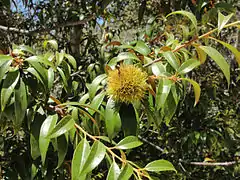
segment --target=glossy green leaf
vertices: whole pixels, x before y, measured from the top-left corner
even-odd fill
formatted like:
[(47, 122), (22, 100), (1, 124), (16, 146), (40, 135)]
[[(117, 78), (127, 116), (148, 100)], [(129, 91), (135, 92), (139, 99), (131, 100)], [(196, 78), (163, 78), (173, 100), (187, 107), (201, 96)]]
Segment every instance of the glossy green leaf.
[(26, 52), (33, 54), (35, 54), (35, 50), (31, 47), (26, 45), (21, 45), (17, 47), (19, 48), (19, 49)]
[(89, 96), (91, 100), (93, 99), (96, 93), (101, 82), (107, 77), (106, 74), (102, 74), (102, 75), (97, 76), (88, 87), (89, 92)]
[(72, 164), (71, 173), (72, 171), (72, 180), (79, 180), (79, 176), (81, 171), (82, 171), (83, 166), (85, 163), (90, 152), (90, 146), (86, 138), (83, 138), (76, 148), (73, 155)]
[(238, 51), (238, 49), (231, 45), (220, 40), (216, 39), (212, 37), (209, 39), (212, 39), (220, 43), (227, 48), (234, 54), (237, 61), (240, 66), (240, 51)]
[(38, 170), (36, 166), (33, 164), (32, 163), (31, 170), (31, 180), (33, 180), (35, 176), (36, 176), (38, 171), (36, 170)]
[(41, 155), (40, 152), (39, 148), (39, 144), (37, 140), (31, 132), (30, 137), (30, 151), (32, 159), (35, 160)]
[(150, 48), (146, 45), (146, 43), (142, 41), (138, 41), (135, 47), (134, 46), (134, 50), (140, 53), (141, 54), (146, 56), (151, 53), (151, 52)]
[(120, 130), (121, 128), (121, 120), (118, 112), (116, 112), (115, 107), (115, 102), (111, 99), (113, 98), (109, 98), (105, 109), (105, 116), (104, 121), (105, 119), (106, 130), (109, 138), (111, 139), (115, 137)]
[(0, 67), (0, 84), (5, 74), (9, 69), (12, 62), (10, 59), (10, 61), (9, 60), (5, 61), (2, 61)]
[(3, 83), (3, 85), (1, 91), (1, 108), (3, 112), (5, 108), (6, 107), (13, 92), (15, 87), (17, 84), (19, 80), (20, 74), (18, 70), (17, 71), (9, 72), (8, 73)]
[(4, 55), (0, 54), (0, 65), (7, 61), (9, 61), (13, 60), (13, 57), (9, 55)]
[(166, 79), (159, 80), (159, 81), (156, 92), (156, 104), (157, 110), (158, 110), (163, 107), (168, 96), (171, 89), (171, 87), (173, 83), (174, 82), (170, 80), (165, 78)]
[(68, 115), (64, 117), (58, 122), (58, 123), (48, 136), (50, 138), (54, 138), (59, 136), (65, 133), (74, 127), (75, 122), (73, 118), (69, 115)]
[(204, 51), (213, 59), (223, 72), (227, 80), (228, 84), (229, 87), (230, 83), (230, 67), (223, 56), (214, 48), (207, 46), (199, 46), (199, 48), (200, 48)]
[(197, 20), (194, 14), (190, 12), (186, 11), (175, 11), (171, 13), (166, 16), (167, 17), (168, 17), (174, 14), (180, 14), (189, 18), (193, 24), (196, 31), (197, 31)]
[(180, 61), (179, 60), (172, 51), (166, 51), (168, 52), (164, 52), (163, 55), (164, 57), (172, 67), (176, 70), (178, 69), (180, 65)]
[[(32, 62), (33, 64), (34, 62), (37, 63), (42, 63), (43, 64), (51, 67), (54, 68), (54, 66), (52, 62), (47, 59), (44, 59), (44, 57), (38, 56), (32, 56), (27, 58), (23, 61), (26, 61), (30, 63), (32, 66)], [(34, 68), (34, 63), (33, 66)]]
[(47, 45), (48, 44), (49, 44), (56, 50), (58, 50), (58, 45), (57, 41), (53, 40), (46, 40), (48, 41), (44, 41), (43, 46), (45, 49)]
[(60, 64), (61, 65), (62, 62), (64, 58), (65, 54), (62, 50), (59, 54), (59, 52), (56, 52), (56, 64), (55, 64), (57, 68)]
[(48, 89), (50, 90), (52, 88), (54, 81), (54, 70), (51, 68), (49, 68), (48, 71)]
[(25, 85), (25, 84), (22, 79), (20, 79), (19, 86), (18, 88), (14, 90), (14, 95), (15, 99), (14, 106), (15, 114), (15, 118), (13, 122), (14, 125), (16, 129), (19, 129), (21, 126), (23, 119), (24, 119), (26, 110), (28, 105), (27, 98), (27, 91)]
[[(98, 94), (93, 98), (93, 99), (90, 105), (93, 109), (98, 109), (100, 106), (106, 94), (107, 93), (103, 92)], [(93, 115), (95, 112), (94, 110), (90, 109), (88, 110), (89, 114)]]
[(177, 172), (173, 165), (169, 161), (165, 160), (155, 160), (157, 161), (150, 162), (150, 163), (146, 165), (144, 169), (148, 171), (154, 172), (165, 171), (173, 171)]
[(81, 172), (79, 173), (82, 174), (86, 174), (90, 172), (100, 164), (104, 157), (106, 152), (106, 148), (105, 148), (104, 144), (103, 144), (99, 141), (98, 140), (94, 142), (91, 148), (91, 150), (83, 167)]
[(46, 76), (48, 76), (46, 68), (44, 67), (39, 63), (35, 61), (28, 61), (31, 65), (38, 73), (40, 75), (43, 82), (46, 87), (47, 83), (48, 77)]
[(108, 180), (118, 180), (118, 177), (120, 173), (120, 169), (116, 162), (114, 160), (110, 167), (108, 172), (107, 179)]
[(50, 141), (50, 140), (47, 136), (54, 128), (58, 118), (58, 115), (54, 114), (56, 115), (51, 115), (47, 117), (41, 126), (39, 137), (39, 147), (41, 155), (42, 164), (44, 165), (45, 164), (45, 160), (49, 145)]
[(154, 75), (159, 76), (163, 75), (166, 71), (166, 67), (160, 62), (159, 62), (152, 64), (151, 68), (152, 66), (152, 71)]
[(112, 58), (108, 63), (109, 66), (113, 66), (117, 64), (117, 62), (127, 59), (131, 59), (138, 60), (140, 59), (134, 54), (129, 52), (124, 52), (120, 53), (117, 57)]
[(133, 173), (133, 168), (128, 162), (121, 170), (121, 172), (118, 178), (118, 180), (129, 180)]
[(179, 67), (180, 68), (176, 71), (180, 74), (185, 74), (191, 71), (195, 68), (200, 65), (200, 62), (195, 59), (190, 59), (186, 61)]
[(75, 58), (69, 54), (65, 54), (64, 56), (68, 59), (69, 63), (72, 65), (75, 70), (76, 70), (77, 66), (77, 64)]
[(58, 156), (58, 163), (57, 168), (59, 168), (62, 164), (64, 160), (68, 150), (68, 135), (62, 134), (64, 135), (62, 135), (57, 138), (57, 142)]
[(224, 16), (219, 10), (218, 15), (218, 35), (220, 32), (231, 18), (233, 15), (233, 13), (228, 15), (229, 16)]
[(191, 79), (185, 78), (183, 78), (181, 79), (189, 82), (193, 85), (195, 97), (195, 103), (194, 105), (195, 107), (198, 102), (200, 98), (201, 90), (200, 85), (195, 81)]
[(139, 140), (136, 136), (128, 136), (126, 137), (119, 142), (115, 147), (115, 148), (120, 149), (131, 149), (142, 145), (143, 143), (140, 141)]

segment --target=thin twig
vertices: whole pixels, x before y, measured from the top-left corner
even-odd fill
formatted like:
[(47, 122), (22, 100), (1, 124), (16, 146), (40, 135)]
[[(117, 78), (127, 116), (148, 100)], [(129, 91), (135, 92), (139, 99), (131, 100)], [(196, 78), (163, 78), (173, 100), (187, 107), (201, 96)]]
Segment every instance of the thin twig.
[(231, 161), (229, 162), (190, 162), (191, 165), (206, 166), (229, 166), (239, 163), (236, 161)]
[(146, 139), (142, 137), (139, 135), (138, 138), (142, 141), (150, 145), (159, 151), (162, 152), (165, 150), (160, 147), (156, 145), (151, 142), (150, 142)]

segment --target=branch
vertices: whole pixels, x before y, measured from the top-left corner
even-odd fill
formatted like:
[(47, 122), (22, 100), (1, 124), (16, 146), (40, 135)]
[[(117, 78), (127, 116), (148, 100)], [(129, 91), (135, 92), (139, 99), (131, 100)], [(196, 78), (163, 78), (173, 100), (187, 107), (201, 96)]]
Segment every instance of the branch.
[[(5, 31), (18, 32), (16, 33), (27, 34), (31, 34), (39, 32), (48, 32), (54, 29), (47, 28), (43, 28), (32, 30), (19, 29), (17, 28), (12, 27), (8, 27), (0, 25), (0, 29)], [(53, 28), (55, 29), (63, 27), (76, 26), (85, 24), (91, 20), (95, 18), (95, 15), (92, 15), (90, 16), (85, 19), (73, 22), (69, 22), (58, 25)]]
[(229, 166), (239, 163), (236, 161), (232, 161), (228, 162), (214, 162), (216, 163), (212, 162), (190, 162), (191, 165), (206, 166)]

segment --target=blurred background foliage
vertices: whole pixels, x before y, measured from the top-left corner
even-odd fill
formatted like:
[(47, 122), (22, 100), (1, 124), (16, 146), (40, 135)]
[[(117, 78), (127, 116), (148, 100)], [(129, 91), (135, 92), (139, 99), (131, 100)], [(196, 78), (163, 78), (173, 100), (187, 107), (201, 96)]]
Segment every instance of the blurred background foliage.
[[(111, 0), (75, 0), (71, 1), (61, 0), (56, 1), (50, 0), (46, 1), (36, 0), (0, 0), (0, 54), (9, 54), (14, 44), (26, 44), (34, 49), (36, 54), (45, 53), (49, 50), (42, 48), (42, 42), (54, 39), (58, 42), (58, 50), (62, 50), (67, 54), (71, 54), (76, 60), (76, 70), (70, 65), (63, 64), (59, 67), (65, 68), (64, 73), (68, 77), (65, 83), (60, 71), (53, 83), (55, 88), (48, 92), (42, 87), (37, 88), (35, 92), (31, 92), (33, 97), (38, 97), (39, 102), (31, 98), (26, 118), (31, 118), (31, 113), (43, 102), (48, 100), (44, 96), (52, 95), (61, 102), (74, 101), (93, 104), (95, 96), (101, 96), (100, 90), (105, 88), (104, 83), (97, 82), (96, 77), (103, 79), (105, 78), (97, 76), (105, 72), (105, 64), (119, 53), (118, 45), (129, 43), (135, 44), (134, 40), (142, 40), (148, 43), (150, 47), (162, 46), (166, 40), (174, 34), (173, 40), (184, 42), (193, 39), (194, 33), (189, 26), (189, 20), (175, 15), (166, 21), (165, 15), (178, 10), (186, 10), (192, 12), (198, 20), (199, 32), (206, 33), (218, 25), (218, 10), (227, 15), (234, 12), (233, 21), (240, 18), (240, 5), (239, 0), (226, 0), (222, 1), (212, 0), (130, 0), (123, 1)], [(239, 68), (232, 54), (220, 44), (206, 40), (205, 44), (214, 47), (224, 55), (230, 65), (231, 73), (231, 81), (228, 89), (223, 75), (213, 61), (208, 61), (188, 74), (187, 77), (196, 80), (201, 86), (201, 97), (198, 105), (194, 108), (194, 92), (187, 86), (184, 97), (176, 108), (176, 112), (169, 124), (161, 122), (159, 129), (149, 126), (145, 116), (139, 123), (139, 138), (144, 142), (142, 146), (129, 152), (128, 158), (141, 164), (158, 159), (166, 159), (173, 163), (178, 173), (167, 172), (153, 175), (157, 179), (240, 179), (240, 166), (237, 164), (233, 166), (199, 166), (191, 165), (190, 162), (201, 162), (208, 158), (217, 162), (221, 162), (237, 160), (240, 156), (240, 127), (239, 114), (240, 110), (239, 93)], [(72, 159), (74, 148), (69, 144), (64, 164), (57, 170), (56, 154), (53, 146), (49, 146), (48, 157), (48, 170), (39, 172), (33, 176), (33, 169), (41, 164), (41, 160), (36, 158), (34, 163), (36, 167), (32, 165), (33, 160), (30, 155), (32, 135), (37, 138), (38, 134), (34, 134), (47, 116), (43, 113), (36, 113), (34, 122), (30, 125), (25, 122), (21, 130), (15, 133), (11, 121), (4, 121), (1, 126), (0, 145), (0, 178), (5, 179), (31, 178), (40, 179), (68, 179), (70, 175), (68, 161)], [(240, 49), (240, 30), (233, 27), (223, 30), (218, 38)], [(92, 172), (92, 179), (106, 179), (106, 167), (102, 166)], [(91, 86), (95, 83), (101, 84), (98, 90), (90, 94)], [(116, 142), (124, 137), (121, 131), (115, 138)], [(88, 124), (83, 125), (89, 132), (96, 133), (97, 129), (87, 129)], [(28, 86), (37, 87), (35, 82), (30, 82)], [(50, 52), (57, 52), (49, 46)], [(168, 35), (167, 39), (162, 34)], [(71, 70), (65, 70), (70, 66)]]

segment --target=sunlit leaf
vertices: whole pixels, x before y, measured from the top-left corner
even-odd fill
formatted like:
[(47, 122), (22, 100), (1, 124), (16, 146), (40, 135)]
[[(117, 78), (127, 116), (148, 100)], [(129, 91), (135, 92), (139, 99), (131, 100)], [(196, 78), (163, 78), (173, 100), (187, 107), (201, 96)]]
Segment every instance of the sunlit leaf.
[(232, 13), (227, 16), (224, 16), (219, 10), (218, 15), (218, 35), (220, 32), (231, 18), (233, 15), (233, 13)]
[(176, 70), (178, 69), (180, 65), (180, 61), (179, 60), (172, 51), (167, 51), (163, 53), (163, 55), (170, 65)]
[(143, 143), (140, 141), (139, 140), (136, 136), (127, 136), (118, 143), (117, 144), (115, 147), (115, 148), (120, 149), (131, 149), (142, 145)]
[(64, 55), (68, 60), (69, 62), (73, 67), (75, 70), (77, 68), (77, 64), (75, 58), (69, 54), (64, 54)]
[(194, 105), (195, 107), (198, 102), (200, 98), (201, 90), (200, 85), (195, 81), (191, 79), (185, 78), (183, 78), (181, 79), (189, 82), (193, 85), (195, 97), (195, 103)]
[(171, 87), (173, 83), (173, 81), (163, 78), (165, 79), (159, 80), (158, 86), (156, 92), (156, 105), (158, 110), (163, 107), (168, 96), (171, 89)]
[(134, 50), (140, 53), (141, 54), (146, 56), (151, 53), (151, 51), (149, 47), (142, 41), (138, 41), (135, 47), (134, 46)]
[(184, 11), (175, 11), (171, 13), (166, 16), (167, 17), (168, 17), (174, 14), (180, 14), (189, 18), (193, 24), (195, 29), (196, 29), (197, 32), (197, 20), (194, 14), (190, 12)]
[(180, 74), (185, 74), (191, 71), (195, 68), (200, 65), (200, 62), (195, 59), (190, 59), (186, 61), (179, 67), (180, 68), (176, 71)]
[(65, 133), (70, 130), (70, 129), (74, 127), (75, 122), (73, 118), (69, 115), (66, 116), (59, 121), (58, 123), (48, 136), (50, 138), (54, 138), (59, 136)]
[(129, 164), (127, 163), (121, 170), (121, 172), (119, 176), (118, 180), (129, 180), (133, 173), (133, 167)]
[(58, 45), (57, 41), (53, 40), (46, 40), (45, 42), (44, 40), (43, 47), (46, 48), (47, 44), (49, 44), (56, 50), (58, 50)]
[(118, 180), (118, 177), (120, 173), (120, 169), (116, 162), (114, 160), (110, 167), (108, 172), (107, 179), (108, 180)]
[(150, 163), (146, 165), (144, 169), (148, 171), (156, 172), (163, 171), (173, 171), (177, 172), (173, 165), (169, 161), (165, 160), (155, 160), (157, 161), (150, 162)]
[(230, 67), (223, 56), (219, 53), (216, 49), (209, 46), (199, 46), (199, 48), (200, 48), (204, 51), (213, 59), (223, 72), (227, 80), (228, 84), (229, 87), (230, 83)]
[(42, 164), (44, 165), (45, 163), (46, 153), (47, 153), (50, 141), (50, 140), (47, 136), (54, 128), (57, 121), (58, 117), (57, 115), (51, 115), (47, 117), (43, 123), (40, 130), (39, 139), (39, 147), (41, 155)]
[(104, 144), (103, 144), (99, 141), (95, 141), (92, 146), (91, 149), (91, 150), (83, 167), (81, 172), (79, 173), (82, 174), (86, 174), (90, 172), (100, 164), (104, 157), (106, 152), (106, 148), (105, 148)]
[(127, 59), (131, 59), (138, 60), (140, 59), (134, 54), (130, 52), (124, 52), (120, 53), (117, 57), (112, 58), (108, 63), (109, 66), (113, 66), (117, 64), (117, 62)]

